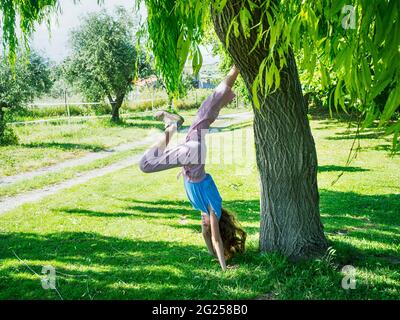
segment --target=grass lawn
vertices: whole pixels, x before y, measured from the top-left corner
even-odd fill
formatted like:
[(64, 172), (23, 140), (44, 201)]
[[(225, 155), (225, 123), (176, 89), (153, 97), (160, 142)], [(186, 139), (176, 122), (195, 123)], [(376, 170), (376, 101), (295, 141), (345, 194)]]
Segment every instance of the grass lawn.
[[(72, 188), (35, 204), (27, 204), (0, 217), (0, 299), (60, 299), (55, 290), (43, 290), (40, 283), (41, 267), (50, 265), (56, 268), (58, 292), (65, 299), (228, 299), (264, 297), (270, 299), (400, 299), (400, 187), (400, 156), (389, 156), (390, 137), (386, 139), (370, 130), (360, 137), (361, 148), (356, 158), (349, 166), (345, 166), (355, 129), (334, 120), (313, 120), (312, 125), (319, 157), (319, 184), (321, 199), (321, 212), (326, 234), (335, 253), (326, 259), (293, 264), (276, 253), (260, 254), (258, 250), (259, 210), (259, 181), (253, 152), (252, 128), (239, 126), (233, 131), (226, 130), (212, 136), (228, 139), (233, 133), (242, 138), (241, 144), (213, 139), (209, 146), (209, 160), (208, 171), (213, 174), (227, 208), (236, 212), (248, 234), (247, 252), (231, 261), (238, 268), (222, 273), (218, 264), (207, 252), (200, 231), (200, 214), (192, 209), (185, 197), (182, 180), (176, 181), (177, 169), (150, 175), (143, 174), (134, 166)], [(347, 291), (341, 288), (341, 267), (348, 264), (356, 268), (356, 289)], [(214, 162), (223, 155), (234, 154), (235, 163), (221, 165)], [(94, 140), (89, 141), (79, 142), (97, 145)], [(239, 145), (244, 147), (244, 153), (238, 152)]]

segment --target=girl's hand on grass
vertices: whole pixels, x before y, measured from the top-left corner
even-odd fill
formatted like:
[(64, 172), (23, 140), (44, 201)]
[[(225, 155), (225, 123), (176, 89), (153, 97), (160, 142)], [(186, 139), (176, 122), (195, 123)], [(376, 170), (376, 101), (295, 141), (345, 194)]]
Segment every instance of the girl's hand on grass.
[(222, 271), (225, 272), (231, 270), (237, 269), (239, 266), (240, 265), (227, 265), (224, 269), (222, 266)]
[(235, 264), (237, 265), (229, 265), (228, 264), (227, 269), (231, 270), (236, 269), (238, 269), (239, 265)]

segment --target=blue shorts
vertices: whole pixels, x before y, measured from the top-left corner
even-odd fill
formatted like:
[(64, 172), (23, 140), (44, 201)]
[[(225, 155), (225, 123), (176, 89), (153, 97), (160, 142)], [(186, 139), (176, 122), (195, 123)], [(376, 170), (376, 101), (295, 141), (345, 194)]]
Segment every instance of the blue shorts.
[(186, 192), (188, 198), (192, 205), (194, 209), (201, 211), (209, 215), (210, 213), (208, 209), (210, 207), (215, 213), (219, 221), (221, 215), (222, 203), (222, 199), (214, 182), (210, 174), (206, 174), (205, 178), (199, 182), (191, 182), (184, 178), (184, 185)]

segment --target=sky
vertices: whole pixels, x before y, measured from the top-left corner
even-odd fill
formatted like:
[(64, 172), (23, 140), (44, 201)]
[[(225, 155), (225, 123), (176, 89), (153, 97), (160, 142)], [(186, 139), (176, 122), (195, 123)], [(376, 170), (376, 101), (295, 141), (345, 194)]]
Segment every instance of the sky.
[[(62, 11), (61, 14), (54, 14), (51, 20), (50, 27), (50, 31), (45, 23), (38, 26), (33, 36), (32, 47), (52, 60), (56, 62), (60, 62), (70, 53), (68, 41), (70, 31), (78, 27), (84, 15), (94, 12), (98, 12), (104, 9), (111, 12), (115, 6), (122, 6), (129, 11), (133, 11), (135, 7), (135, 0), (105, 0), (103, 5), (98, 5), (96, 0), (82, 0), (76, 4), (71, 0), (59, 0), (60, 6)], [(212, 64), (218, 61), (217, 57), (213, 57), (206, 48), (202, 48), (204, 64)], [(146, 10), (143, 6), (139, 12), (143, 20), (146, 16)]]

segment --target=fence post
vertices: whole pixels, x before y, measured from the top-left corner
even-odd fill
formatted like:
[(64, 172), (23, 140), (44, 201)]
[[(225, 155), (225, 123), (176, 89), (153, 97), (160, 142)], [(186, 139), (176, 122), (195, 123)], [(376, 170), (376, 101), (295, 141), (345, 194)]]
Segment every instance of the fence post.
[(154, 110), (154, 93), (155, 89), (153, 84), (152, 87), (152, 91), (150, 92), (152, 92), (151, 96), (152, 106), (152, 110)]

